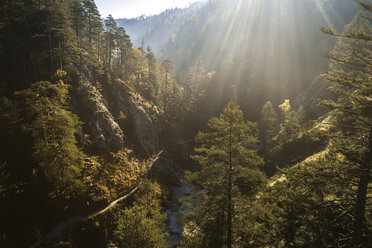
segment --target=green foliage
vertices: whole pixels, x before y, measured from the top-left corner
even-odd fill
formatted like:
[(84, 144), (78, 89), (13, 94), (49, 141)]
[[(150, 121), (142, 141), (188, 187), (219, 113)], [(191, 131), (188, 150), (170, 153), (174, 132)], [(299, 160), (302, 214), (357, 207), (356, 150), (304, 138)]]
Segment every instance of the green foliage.
[(290, 168), (280, 171), (262, 191), (254, 204), (255, 209), (252, 213), (255, 223), (248, 236), (253, 238), (248, 241), (252, 246), (287, 247), (337, 247), (348, 246), (353, 219), (352, 215), (353, 209), (351, 204), (355, 195), (353, 188), (355, 180), (351, 173), (358, 167), (355, 163), (348, 161), (341, 155), (331, 150), (320, 153)]
[(115, 35), (117, 31), (118, 28), (115, 21), (111, 15), (109, 15), (105, 20), (105, 27), (106, 29), (104, 35), (105, 42), (107, 51), (104, 58), (105, 58), (105, 64), (109, 71), (110, 69), (111, 71), (111, 65), (113, 55), (112, 54), (116, 46), (115, 39)]
[(262, 147), (263, 146), (264, 151), (267, 141), (274, 136), (277, 129), (278, 121), (278, 117), (276, 112), (273, 107), (271, 102), (269, 101), (264, 104), (260, 113), (259, 128), (259, 136)]
[(25, 128), (30, 131), (33, 139), (33, 156), (38, 163), (42, 172), (46, 177), (49, 183), (53, 184), (57, 192), (62, 192), (68, 189), (75, 190), (80, 187), (78, 178), (83, 164), (84, 155), (77, 146), (77, 141), (75, 135), (80, 132), (81, 126), (77, 116), (68, 111), (67, 104), (68, 93), (67, 86), (61, 81), (56, 84), (52, 84), (48, 82), (40, 82), (32, 85), (29, 89), (16, 93), (17, 100), (22, 108), (23, 117), (26, 121)]
[(150, 48), (148, 46), (145, 56), (147, 61), (148, 69), (148, 75), (146, 91), (148, 92), (143, 95), (146, 99), (147, 99), (151, 101), (156, 102), (158, 91), (159, 93), (160, 75), (160, 70), (159, 65), (158, 65), (154, 54)]
[[(271, 134), (271, 138), (261, 136), (261, 152), (265, 159), (265, 170), (268, 175), (271, 176), (276, 172), (276, 166), (281, 168), (293, 165), (324, 148), (327, 140), (324, 134), (315, 129), (311, 129), (313, 123), (303, 121), (305, 116), (303, 108), (301, 106), (297, 111), (291, 109), (290, 100), (285, 100), (283, 104), (279, 105), (281, 113), (278, 119), (271, 106), (266, 104), (262, 111), (260, 126), (262, 130), (261, 135), (266, 134), (266, 135)], [(276, 137), (272, 135), (277, 131)]]
[(257, 141), (257, 124), (244, 121), (242, 112), (236, 103), (230, 102), (224, 110), (219, 118), (212, 118), (209, 122), (210, 132), (206, 133), (199, 133), (196, 137), (196, 141), (201, 145), (195, 149), (196, 154), (191, 157), (201, 165), (201, 170), (193, 173), (189, 172), (186, 175), (186, 180), (193, 185), (193, 194), (187, 199), (186, 204), (190, 209), (183, 212), (184, 216), (185, 230), (183, 234), (183, 244), (187, 247), (218, 247), (229, 243), (229, 236), (233, 239), (234, 243), (240, 238), (237, 236), (239, 223), (239, 218), (240, 208), (245, 204), (240, 204), (241, 199), (247, 197), (252, 196), (257, 189), (264, 181), (263, 173), (258, 170), (258, 166), (262, 164), (262, 160), (253, 148)]
[(115, 66), (114, 70), (117, 75), (124, 81), (128, 81), (131, 74), (134, 70), (134, 62), (133, 60), (135, 59), (133, 50), (132, 49), (132, 44), (129, 38), (124, 29), (120, 27), (116, 30), (115, 37), (116, 44), (117, 50), (117, 54)]
[[(139, 97), (147, 107), (160, 115), (163, 110), (153, 105), (158, 105), (165, 110), (168, 119), (172, 121), (182, 115), (184, 92), (176, 81), (175, 71), (170, 71), (172, 66), (168, 67), (166, 74), (161, 74), (162, 67), (158, 63), (151, 49), (143, 50), (133, 49), (130, 39), (123, 28), (118, 28), (112, 16), (107, 17), (103, 23), (94, 0), (26, 1), (14, 0), (5, 2), (0, 7), (0, 60), (2, 65), (0, 69), (0, 191), (1, 205), (0, 246), (27, 247), (37, 239), (41, 239), (50, 227), (74, 214), (84, 214), (102, 204), (113, 200), (132, 189), (138, 182), (146, 167), (146, 163), (139, 162), (130, 151), (125, 149), (116, 153), (93, 157), (88, 157), (88, 151), (83, 152), (79, 140), (84, 142), (89, 130), (88, 122), (84, 125), (70, 109), (78, 112), (79, 99), (73, 94), (69, 98), (69, 90), (74, 93), (82, 89), (81, 79), (86, 80), (98, 87), (108, 102), (107, 106), (123, 127), (129, 126), (125, 116), (117, 106), (113, 97), (117, 78), (134, 88), (131, 96), (141, 94), (147, 101)], [(155, 235), (148, 242), (156, 241), (163, 248), (165, 243), (163, 231), (164, 214), (155, 212), (161, 209), (160, 204), (151, 204), (151, 212), (146, 206), (146, 216), (141, 212), (146, 204), (142, 202), (135, 205), (141, 209), (138, 216), (149, 218), (144, 222), (152, 225), (148, 230)], [(80, 237), (55, 245), (61, 247), (74, 246), (80, 242)], [(108, 216), (106, 221), (112, 223), (113, 216)], [(151, 230), (154, 224), (159, 232)]]
[[(81, 124), (77, 116), (68, 109), (68, 88), (61, 80), (66, 74), (59, 70), (55, 76), (56, 83), (52, 83), (43, 81), (32, 85), (29, 89), (17, 92), (11, 101), (2, 97), (0, 106), (1, 112), (0, 124), (1, 134), (1, 180), (0, 184), (4, 184), (3, 198), (4, 202), (0, 210), (8, 215), (1, 215), (4, 224), (0, 226), (1, 230), (6, 236), (6, 243), (11, 243), (21, 247), (30, 242), (31, 230), (39, 231), (39, 225), (50, 222), (50, 216), (47, 221), (42, 215), (34, 214), (36, 210), (55, 216), (55, 221), (59, 219), (66, 214), (76, 211), (76, 204), (86, 192), (81, 180), (81, 170), (83, 166), (85, 156), (78, 147), (76, 135), (81, 133)], [(20, 232), (26, 239), (19, 240), (15, 237)], [(25, 203), (30, 199), (34, 199), (27, 204), (28, 208), (24, 209)], [(22, 223), (22, 228), (11, 223)]]
[(331, 90), (335, 92), (338, 96), (338, 100), (328, 100), (321, 102), (339, 113), (335, 126), (338, 127), (332, 135), (335, 137), (335, 142), (336, 151), (344, 155), (347, 160), (358, 164), (358, 170), (352, 174), (357, 178), (357, 194), (354, 199), (353, 224), (351, 230), (352, 235), (348, 233), (347, 242), (356, 246), (367, 246), (371, 239), (371, 228), (366, 219), (368, 207), (367, 201), (370, 190), (368, 185), (371, 181), (372, 151), (372, 104), (371, 97), (372, 93), (371, 62), (372, 58), (371, 54), (371, 13), (369, 4), (361, 3), (363, 9), (357, 14), (353, 20), (346, 28), (345, 32), (338, 34), (331, 32), (325, 32), (331, 35), (335, 35), (340, 37), (339, 41), (329, 57), (332, 62), (330, 71), (323, 75), (327, 80), (331, 82)]
[(182, 120), (183, 115), (185, 106), (184, 107), (184, 102), (185, 92), (183, 88), (179, 86), (176, 80), (176, 71), (174, 61), (170, 60), (165, 60), (161, 65), (160, 69), (162, 81), (160, 87), (160, 95), (158, 99), (158, 105), (163, 108), (166, 115), (169, 119), (177, 119)]
[(148, 213), (144, 207), (135, 206), (120, 213), (118, 224), (118, 228), (116, 231), (116, 235), (122, 245), (119, 247), (134, 248), (140, 247), (149, 248), (160, 248), (167, 247), (165, 240), (165, 235), (161, 234), (162, 230), (157, 222), (148, 217)]
[(138, 198), (136, 200), (133, 206), (121, 211), (118, 218), (117, 227), (115, 231), (115, 236), (119, 243), (119, 247), (132, 248), (142, 247), (145, 248), (164, 248), (168, 247), (165, 239), (167, 235), (163, 232), (164, 226), (165, 214), (160, 212), (161, 208), (159, 200), (161, 193), (159, 185), (155, 183), (151, 183), (150, 181), (146, 181), (141, 187)]
[(214, 86), (212, 82), (214, 78), (216, 72), (214, 71), (207, 73), (206, 70), (203, 57), (199, 57), (195, 62), (194, 66), (189, 69), (186, 75), (181, 81), (185, 86), (187, 94), (187, 107), (189, 112), (193, 114), (198, 118), (198, 122), (202, 123), (208, 119), (211, 115), (211, 111), (215, 108), (213, 98), (212, 96), (214, 92), (213, 89)]

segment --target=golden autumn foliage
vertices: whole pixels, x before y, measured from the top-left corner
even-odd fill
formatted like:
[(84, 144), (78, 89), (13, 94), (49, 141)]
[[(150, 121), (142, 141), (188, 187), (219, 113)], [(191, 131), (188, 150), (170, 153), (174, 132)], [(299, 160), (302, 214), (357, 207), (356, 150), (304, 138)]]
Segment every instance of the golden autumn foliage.
[(280, 110), (284, 113), (289, 113), (289, 112), (291, 109), (290, 101), (289, 99), (285, 99), (285, 100), (282, 104), (278, 106)]
[(88, 193), (90, 198), (94, 201), (102, 201), (109, 202), (119, 197), (129, 191), (134, 187), (135, 187), (147, 169), (147, 162), (145, 161), (141, 162), (135, 158), (131, 150), (127, 149), (110, 155), (110, 157), (92, 157), (87, 162), (83, 172), (84, 181), (88, 186)]

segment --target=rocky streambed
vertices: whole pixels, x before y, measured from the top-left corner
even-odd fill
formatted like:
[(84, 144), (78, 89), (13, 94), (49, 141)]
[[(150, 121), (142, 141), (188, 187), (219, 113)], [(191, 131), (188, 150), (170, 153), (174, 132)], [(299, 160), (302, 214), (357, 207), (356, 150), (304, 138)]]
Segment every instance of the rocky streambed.
[(166, 229), (165, 231), (169, 233), (168, 242), (172, 247), (178, 247), (181, 245), (180, 242), (181, 235), (183, 231), (183, 226), (179, 223), (178, 222), (179, 217), (181, 217), (180, 209), (181, 210), (183, 209), (183, 205), (180, 203), (180, 199), (184, 198), (188, 193), (189, 195), (189, 188), (185, 185), (182, 183), (177, 187), (175, 187), (172, 191), (172, 197), (169, 202), (169, 206), (167, 212), (167, 222)]

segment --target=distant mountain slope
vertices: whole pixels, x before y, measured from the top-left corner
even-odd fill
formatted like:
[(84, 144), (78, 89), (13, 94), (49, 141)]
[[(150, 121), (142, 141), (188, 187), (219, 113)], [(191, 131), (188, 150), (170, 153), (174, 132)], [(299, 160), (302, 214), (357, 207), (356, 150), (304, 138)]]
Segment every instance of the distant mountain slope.
[[(339, 31), (343, 29), (345, 24), (349, 23), (359, 9), (357, 2), (346, 0), (288, 0), (284, 1), (256, 0), (247, 1), (239, 0), (211, 0), (203, 3), (196, 3), (185, 9), (178, 9), (170, 10), (158, 15), (127, 20), (118, 20), (118, 24), (124, 27), (137, 47), (142, 46), (142, 40), (145, 47), (150, 46), (160, 59), (172, 59), (176, 62), (177, 76), (181, 84), (189, 93), (194, 86), (189, 85), (189, 77), (190, 68), (194, 66), (198, 58), (202, 56), (206, 73), (215, 71), (213, 81), (212, 94), (219, 102), (209, 103), (215, 106), (224, 106), (229, 99), (235, 98), (241, 106), (248, 117), (255, 119), (258, 115), (259, 109), (267, 100), (271, 100), (274, 104), (280, 104), (285, 98), (295, 99), (299, 94), (303, 93), (318, 76), (327, 69), (328, 61), (322, 56), (331, 50), (337, 39), (324, 35), (319, 31), (322, 26), (334, 28)], [(312, 98), (304, 93), (302, 99)]]
[[(220, 94), (219, 99), (230, 99), (226, 94), (233, 94), (246, 113), (253, 118), (257, 117), (257, 112), (266, 100), (271, 100), (276, 104), (280, 103), (285, 98), (295, 98), (307, 88), (328, 66), (328, 61), (321, 56), (331, 51), (337, 39), (328, 37), (319, 31), (322, 26), (333, 27), (341, 31), (345, 24), (349, 22), (360, 8), (354, 1), (344, 0), (288, 0), (284, 1), (258, 0), (245, 1), (239, 0), (211, 0), (204, 3), (198, 2), (185, 9), (177, 9), (169, 10), (158, 15), (133, 19), (121, 19), (117, 20), (119, 26), (123, 26), (132, 39), (134, 46), (141, 47), (143, 41), (145, 47), (150, 46), (160, 59), (172, 58), (176, 63), (178, 78), (187, 90), (189, 86), (186, 78), (189, 71), (199, 57), (203, 57), (204, 65), (207, 72), (216, 71), (216, 76), (213, 81)], [(221, 107), (226, 103), (221, 102)]]
[(221, 100), (227, 91), (227, 84), (232, 85), (230, 90), (246, 113), (253, 118), (257, 117), (257, 112), (266, 100), (271, 100), (276, 104), (280, 103), (285, 98), (294, 98), (305, 89), (321, 73), (328, 67), (328, 61), (321, 56), (330, 51), (336, 42), (336, 38), (328, 37), (319, 31), (322, 26), (334, 28), (341, 31), (345, 24), (349, 23), (359, 9), (358, 4), (353, 1), (345, 0), (288, 0), (284, 1), (256, 0), (247, 1), (237, 0), (211, 0), (203, 6), (190, 18), (185, 21), (172, 36), (162, 50), (161, 55), (165, 58), (172, 58), (176, 62), (179, 79), (183, 79), (198, 58), (202, 56), (207, 71), (217, 71), (214, 83), (216, 88), (220, 84)]
[(157, 54), (160, 50), (172, 36), (173, 33), (189, 18), (195, 15), (196, 11), (203, 6), (203, 1), (193, 3), (187, 8), (180, 8), (170, 9), (163, 12), (157, 15), (147, 16), (141, 16), (137, 18), (129, 19), (124, 18), (116, 20), (118, 26), (123, 27), (130, 36), (133, 43), (136, 48), (142, 46), (142, 41), (145, 47), (150, 46)]

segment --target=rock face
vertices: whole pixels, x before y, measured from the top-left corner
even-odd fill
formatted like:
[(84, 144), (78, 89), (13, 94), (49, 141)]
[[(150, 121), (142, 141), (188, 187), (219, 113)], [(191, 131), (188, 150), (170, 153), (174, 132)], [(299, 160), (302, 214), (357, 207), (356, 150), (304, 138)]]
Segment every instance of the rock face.
[[(83, 131), (85, 135), (83, 141), (85, 147), (96, 152), (108, 151), (109, 152), (115, 152), (124, 148), (125, 141), (129, 144), (137, 143), (146, 155), (151, 156), (158, 153), (163, 148), (159, 141), (163, 130), (162, 113), (157, 107), (141, 97), (130, 85), (120, 80), (115, 80), (112, 84), (110, 90), (103, 96), (89, 80), (90, 76), (88, 74), (87, 77), (81, 76), (77, 79), (78, 85), (74, 88), (73, 107), (84, 124)], [(120, 119), (121, 112), (125, 115), (125, 120)], [(124, 142), (124, 133), (126, 137)]]
[(150, 156), (157, 153), (161, 150), (160, 137), (159, 137), (163, 130), (161, 121), (162, 117), (160, 110), (155, 106), (144, 99), (138, 94), (127, 84), (119, 80), (114, 83), (113, 97), (115, 100), (115, 104), (119, 111), (123, 112), (127, 118), (126, 122), (128, 122), (131, 128), (128, 130), (124, 130), (124, 132), (134, 132), (129, 134), (133, 136), (146, 154)]
[(83, 122), (85, 123), (84, 132), (88, 134), (87, 142), (89, 147), (93, 147), (96, 149), (110, 151), (116, 151), (122, 149), (124, 146), (124, 135), (119, 125), (115, 122), (114, 118), (108, 109), (106, 100), (105, 100), (100, 92), (88, 81), (84, 79), (80, 81), (77, 91), (76, 107), (78, 114)]

